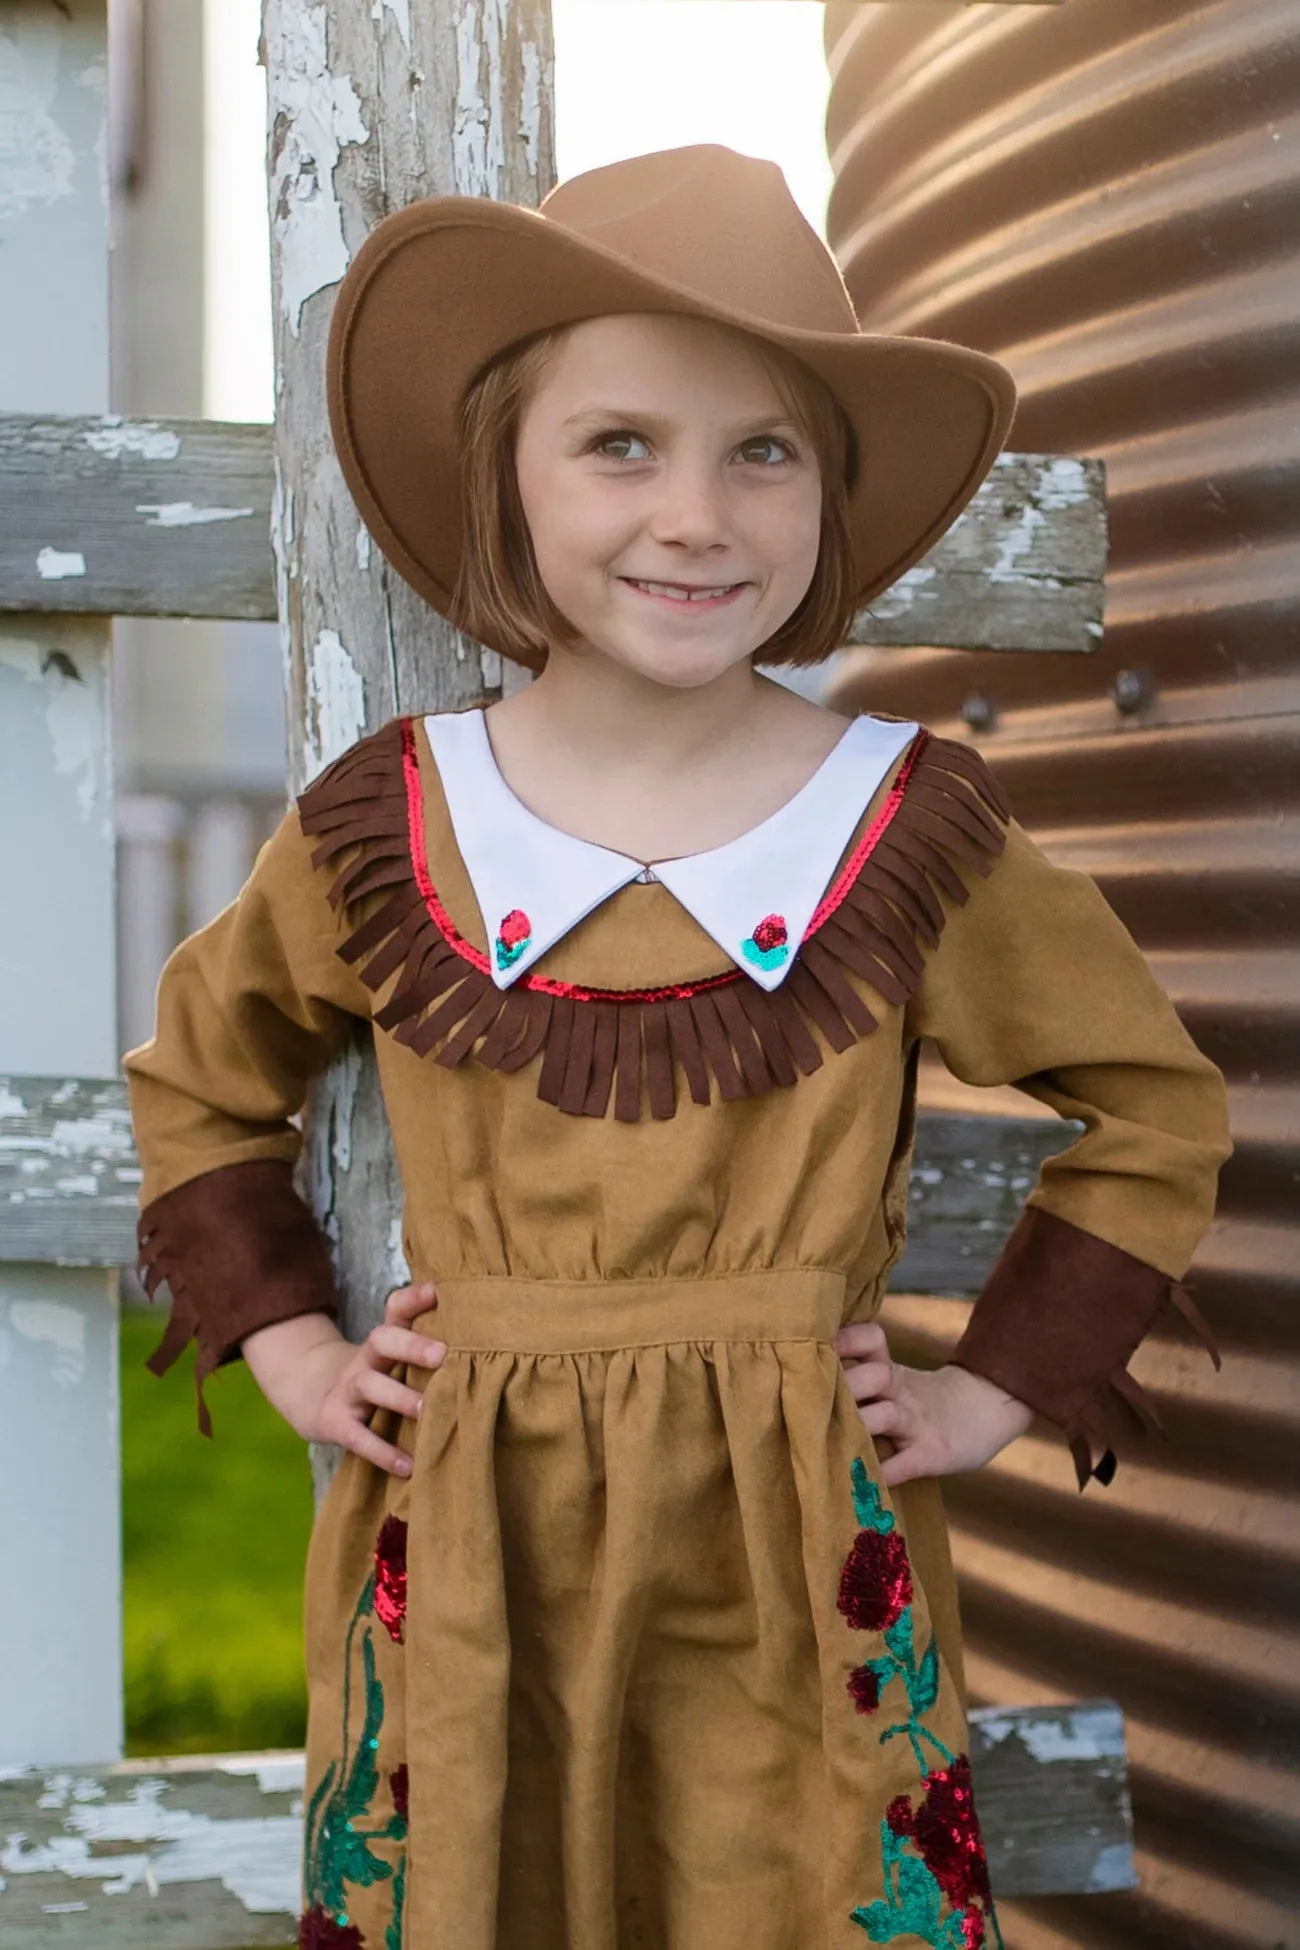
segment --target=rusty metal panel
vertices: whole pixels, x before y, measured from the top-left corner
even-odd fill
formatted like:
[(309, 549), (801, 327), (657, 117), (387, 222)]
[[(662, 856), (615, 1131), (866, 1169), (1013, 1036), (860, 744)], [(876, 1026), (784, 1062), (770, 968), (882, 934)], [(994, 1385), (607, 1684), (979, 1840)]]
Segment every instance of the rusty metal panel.
[[(1226, 1349), (1221, 1378), (1175, 1333), (1144, 1348), (1134, 1370), (1158, 1398), (1170, 1439), (1080, 1500), (1061, 1448), (1032, 1436), (983, 1473), (949, 1485), (976, 1700), (1055, 1701), (1107, 1692), (1128, 1711), (1141, 1889), (1129, 1894), (1006, 1905), (1008, 1950), (1293, 1950), (1300, 1940), (1300, 719), (1300, 9), (1293, 0), (1066, 0), (1060, 8), (827, 6), (834, 175), (828, 230), (867, 328), (957, 338), (1006, 359), (1022, 387), (1017, 446), (1102, 457), (1108, 469), (1112, 547), (1104, 641), (1092, 657), (861, 648), (846, 653), (835, 692), (842, 701), (922, 716), (949, 735), (974, 735), (1010, 789), (1020, 815), (1056, 858), (1092, 872), (1146, 949), (1192, 1031), (1229, 1078), (1237, 1149), (1194, 1281)], [(900, 1345), (939, 1358), (961, 1329), (961, 1301), (891, 1300)], [(1025, 1112), (1014, 1092), (977, 1096), (930, 1070), (924, 1095), (934, 1108)]]

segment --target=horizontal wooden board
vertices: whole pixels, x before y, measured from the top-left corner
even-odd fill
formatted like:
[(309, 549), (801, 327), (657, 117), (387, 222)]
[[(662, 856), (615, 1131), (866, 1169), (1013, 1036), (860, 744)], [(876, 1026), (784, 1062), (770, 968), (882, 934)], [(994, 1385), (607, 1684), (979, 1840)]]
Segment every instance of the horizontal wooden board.
[(0, 1260), (117, 1267), (133, 1263), (140, 1174), (123, 1081), (117, 1080), (0, 1076)]
[(1083, 1125), (1061, 1120), (1022, 1119), (923, 1111), (918, 1114), (916, 1143), (909, 1184), (908, 1243), (889, 1281), (891, 1292), (967, 1297), (979, 1292), (1034, 1185), (1043, 1162), (1082, 1135)]
[[(274, 620), (276, 603), (269, 525), (274, 480), (272, 427), (211, 422), (0, 416), (0, 610)], [(925, 558), (857, 618), (853, 642), (1019, 650), (1091, 651), (1100, 637), (1106, 544), (1103, 468), (1097, 460), (1004, 454), (962, 518)]]
[[(140, 1169), (133, 1145), (125, 1084), (119, 1080), (50, 1079), (0, 1076), (0, 1261), (116, 1266), (133, 1264)], [(911, 1180), (908, 1246), (891, 1280), (892, 1291), (966, 1296), (978, 1292), (1013, 1223), (1043, 1159), (1068, 1144), (1078, 1127), (1061, 1123), (920, 1112)]]
[[(8, 1950), (244, 1950), (292, 1943), (298, 1906), (303, 1770), (302, 1755), (268, 1754), (123, 1763), (115, 1766), (0, 1770), (0, 1939)], [(1105, 1701), (1075, 1706), (989, 1709), (971, 1716), (972, 1767), (996, 1896), (1085, 1895), (1133, 1886), (1133, 1871), (1122, 1715)]]

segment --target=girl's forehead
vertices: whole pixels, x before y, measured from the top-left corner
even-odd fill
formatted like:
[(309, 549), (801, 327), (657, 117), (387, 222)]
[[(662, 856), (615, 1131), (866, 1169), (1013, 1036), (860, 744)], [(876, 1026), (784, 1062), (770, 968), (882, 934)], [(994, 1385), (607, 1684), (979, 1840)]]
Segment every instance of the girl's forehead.
[(617, 380), (636, 382), (638, 389), (674, 387), (702, 380), (759, 397), (767, 405), (780, 399), (774, 375), (758, 344), (744, 333), (700, 319), (669, 314), (637, 313), (605, 315), (582, 321), (566, 330), (542, 380), (569, 391)]

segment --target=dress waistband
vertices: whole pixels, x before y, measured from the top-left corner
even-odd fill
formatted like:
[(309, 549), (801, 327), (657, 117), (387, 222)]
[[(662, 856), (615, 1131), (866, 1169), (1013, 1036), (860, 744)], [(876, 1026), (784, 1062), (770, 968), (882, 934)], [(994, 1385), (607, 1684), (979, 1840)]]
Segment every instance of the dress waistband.
[(842, 1322), (846, 1288), (844, 1274), (821, 1269), (790, 1269), (708, 1278), (593, 1281), (556, 1281), (490, 1277), (439, 1280), (437, 1308), (419, 1317), (419, 1331), (444, 1340), (454, 1349), (532, 1353), (572, 1353), (671, 1343), (734, 1341), (831, 1341)]

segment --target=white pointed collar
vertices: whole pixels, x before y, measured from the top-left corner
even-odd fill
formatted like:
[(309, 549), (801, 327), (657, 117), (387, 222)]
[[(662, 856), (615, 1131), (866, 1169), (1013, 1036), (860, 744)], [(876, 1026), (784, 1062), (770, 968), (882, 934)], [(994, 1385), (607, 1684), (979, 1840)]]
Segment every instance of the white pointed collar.
[(857, 717), (806, 785), (776, 813), (739, 838), (715, 849), (645, 867), (643, 863), (564, 833), (535, 816), (512, 792), (497, 767), (481, 710), (429, 715), (424, 722), (457, 842), (484, 920), (494, 983), (505, 990), (605, 900), (648, 872), (665, 886), (723, 951), (765, 990), (778, 988), (867, 805), (919, 726)]

